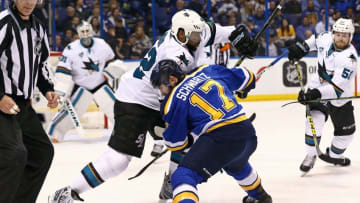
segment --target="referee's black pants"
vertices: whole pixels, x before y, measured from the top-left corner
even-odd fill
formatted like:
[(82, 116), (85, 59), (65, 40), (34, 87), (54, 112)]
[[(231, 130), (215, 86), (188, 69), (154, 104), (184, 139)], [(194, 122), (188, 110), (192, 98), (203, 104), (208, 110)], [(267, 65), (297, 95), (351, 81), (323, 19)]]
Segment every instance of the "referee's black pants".
[(45, 132), (38, 117), (30, 104), (30, 100), (18, 99), (14, 98), (21, 111), (16, 115), (11, 115), (5, 114), (0, 111), (0, 203), (35, 203), (40, 190), (50, 167), (54, 154), (54, 149)]

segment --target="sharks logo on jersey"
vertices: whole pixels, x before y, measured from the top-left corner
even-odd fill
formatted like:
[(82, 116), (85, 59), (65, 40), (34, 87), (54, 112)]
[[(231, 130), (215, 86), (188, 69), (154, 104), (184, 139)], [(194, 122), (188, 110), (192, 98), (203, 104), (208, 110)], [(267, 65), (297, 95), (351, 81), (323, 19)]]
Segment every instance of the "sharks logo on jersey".
[[(185, 53), (183, 53), (180, 55), (176, 57), (179, 58), (181, 61), (183, 63), (187, 66), (189, 64), (189, 60), (186, 58)], [(180, 63), (179, 65), (181, 65)]]
[(81, 67), (84, 69), (89, 71), (90, 73), (95, 72), (99, 72), (99, 65), (98, 61), (95, 65), (95, 63), (91, 58), (87, 58), (89, 59), (89, 62), (85, 62), (84, 60), (83, 65), (84, 63), (85, 67)]

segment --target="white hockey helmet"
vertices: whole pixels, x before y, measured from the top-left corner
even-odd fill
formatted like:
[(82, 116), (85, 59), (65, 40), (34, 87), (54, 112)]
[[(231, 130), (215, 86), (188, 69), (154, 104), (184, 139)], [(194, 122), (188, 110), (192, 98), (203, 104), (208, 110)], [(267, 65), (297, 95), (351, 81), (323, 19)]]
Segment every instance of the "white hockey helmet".
[(87, 21), (82, 21), (78, 27), (77, 25), (77, 32), (80, 39), (88, 38), (92, 38), (93, 36), (93, 29), (90, 23), (86, 22)]
[[(204, 29), (204, 25), (205, 27), (204, 21), (199, 14), (192, 10), (188, 9), (186, 9), (176, 12), (172, 18), (171, 33), (180, 44), (185, 45), (189, 40), (190, 36), (192, 32), (202, 32)], [(178, 39), (177, 34), (180, 28), (184, 30), (186, 39), (185, 42), (182, 42)]]
[(349, 33), (350, 35), (350, 37), (349, 44), (352, 40), (355, 29), (351, 19), (340, 18), (333, 24), (332, 31), (332, 32)]

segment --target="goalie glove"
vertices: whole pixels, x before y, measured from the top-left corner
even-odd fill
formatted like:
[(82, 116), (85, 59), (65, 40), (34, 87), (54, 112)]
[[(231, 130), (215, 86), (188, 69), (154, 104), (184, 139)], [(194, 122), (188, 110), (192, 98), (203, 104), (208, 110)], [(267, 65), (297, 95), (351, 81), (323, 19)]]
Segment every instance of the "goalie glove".
[(321, 94), (319, 90), (317, 89), (309, 89), (305, 94), (304, 91), (301, 90), (299, 93), (298, 98), (299, 103), (302, 103), (300, 104), (306, 105), (306, 102), (312, 100), (316, 100), (321, 98)]
[(242, 24), (239, 24), (234, 31), (232, 31), (229, 37), (229, 41), (230, 40), (232, 45), (238, 50), (241, 55), (245, 55), (246, 57), (251, 58), (254, 56), (255, 56), (257, 48), (258, 48), (258, 43), (248, 34), (248, 30), (246, 26)]
[(117, 88), (119, 83), (120, 78), (123, 74), (129, 70), (129, 68), (120, 60), (115, 60), (107, 65), (104, 70), (103, 73), (104, 77), (111, 88), (112, 88), (115, 92)]

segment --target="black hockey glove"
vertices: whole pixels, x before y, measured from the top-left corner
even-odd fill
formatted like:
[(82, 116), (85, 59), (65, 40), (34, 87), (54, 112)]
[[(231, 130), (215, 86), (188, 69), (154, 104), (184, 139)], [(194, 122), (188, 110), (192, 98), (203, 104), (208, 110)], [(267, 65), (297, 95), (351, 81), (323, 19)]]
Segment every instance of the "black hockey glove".
[(251, 58), (254, 56), (255, 56), (257, 48), (258, 48), (258, 43), (248, 34), (248, 30), (246, 26), (242, 24), (239, 24), (234, 31), (230, 34), (229, 39), (230, 40), (232, 45), (238, 50), (241, 55), (245, 55), (246, 57)]
[(299, 93), (298, 98), (298, 100), (301, 104), (306, 105), (306, 102), (312, 100), (316, 100), (321, 98), (321, 94), (319, 90), (317, 89), (309, 89), (305, 94), (304, 91), (301, 90)]
[(239, 98), (244, 99), (247, 97), (248, 93), (248, 91), (236, 91), (235, 93)]
[(308, 54), (310, 48), (309, 47), (306, 43), (305, 41), (299, 41), (289, 47), (288, 49), (289, 51), (288, 55), (288, 59), (291, 61), (297, 61), (301, 59), (304, 56)]

